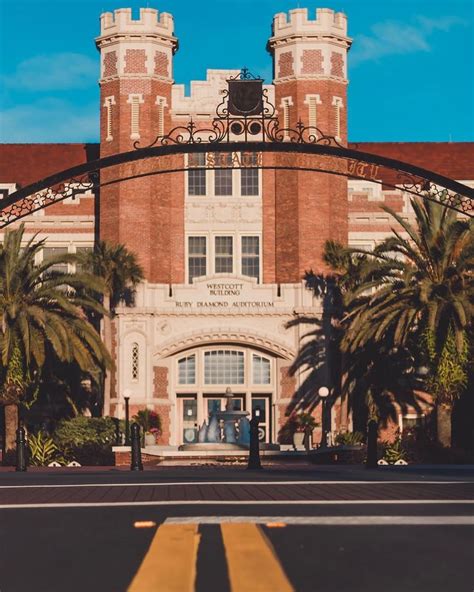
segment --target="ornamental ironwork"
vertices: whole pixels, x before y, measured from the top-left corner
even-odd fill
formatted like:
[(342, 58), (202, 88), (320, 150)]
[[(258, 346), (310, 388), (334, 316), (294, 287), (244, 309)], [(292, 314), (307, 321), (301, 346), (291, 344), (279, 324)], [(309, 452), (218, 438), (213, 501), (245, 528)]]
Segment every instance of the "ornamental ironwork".
[[(216, 113), (209, 126), (196, 124), (192, 119), (185, 125), (176, 126), (166, 134), (157, 136), (147, 148), (159, 145), (206, 143), (211, 144), (244, 141), (281, 143), (282, 142), (316, 144), (343, 146), (338, 141), (335, 136), (326, 134), (315, 126), (306, 126), (299, 120), (294, 128), (280, 127), (275, 105), (269, 101), (268, 90), (263, 87), (263, 79), (253, 75), (245, 68), (237, 76), (228, 80), (228, 88), (223, 90), (221, 102), (216, 106)], [(134, 148), (143, 150), (138, 139), (134, 144)]]
[[(233, 157), (227, 165), (227, 159), (207, 157), (203, 167), (192, 166), (193, 170), (210, 168), (215, 170), (229, 167), (297, 171), (322, 172), (351, 178), (368, 180), (409, 194), (440, 203), (470, 217), (474, 217), (474, 189), (447, 177), (412, 164), (344, 146), (334, 137), (313, 126), (307, 126), (299, 120), (293, 129), (280, 127), (275, 106), (270, 102), (267, 89), (263, 88), (263, 80), (244, 69), (235, 77), (228, 80), (229, 88), (222, 92), (222, 99), (216, 109), (216, 115), (208, 125), (199, 125), (191, 119), (186, 125), (177, 126), (164, 135), (159, 136), (147, 147), (135, 142), (133, 150), (98, 159), (59, 172), (12, 193), (0, 201), (0, 228), (55, 203), (90, 191), (95, 192), (100, 188), (136, 178), (185, 171), (191, 168), (186, 164), (168, 168), (163, 167), (127, 175), (123, 172), (113, 179), (100, 180), (100, 171), (107, 168), (157, 157), (198, 153), (216, 154), (223, 153), (258, 154), (258, 158), (236, 163)], [(266, 164), (262, 157), (264, 153), (319, 156), (317, 164), (298, 162), (292, 165)], [(394, 180), (387, 181), (387, 171)]]

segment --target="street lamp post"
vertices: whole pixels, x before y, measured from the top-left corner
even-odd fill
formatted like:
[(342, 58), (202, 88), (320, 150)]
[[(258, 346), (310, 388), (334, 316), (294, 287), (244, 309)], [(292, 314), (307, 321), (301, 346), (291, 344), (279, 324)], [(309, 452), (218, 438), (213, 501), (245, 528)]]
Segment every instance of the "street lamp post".
[(250, 421), (250, 443), (247, 470), (261, 470), (262, 468), (260, 459), (259, 442), (258, 427), (260, 419), (261, 411), (259, 407), (253, 410), (253, 415)]
[(329, 395), (329, 389), (325, 386), (321, 386), (318, 391), (318, 394), (322, 401), (322, 416), (321, 414), (322, 422), (321, 420), (322, 428), (322, 436), (320, 446), (322, 448), (327, 448), (327, 442), (326, 409), (326, 402)]
[(124, 445), (126, 446), (130, 446), (131, 442), (130, 441), (130, 436), (129, 413), (129, 405), (130, 393), (127, 389), (124, 394), (125, 408), (125, 440)]

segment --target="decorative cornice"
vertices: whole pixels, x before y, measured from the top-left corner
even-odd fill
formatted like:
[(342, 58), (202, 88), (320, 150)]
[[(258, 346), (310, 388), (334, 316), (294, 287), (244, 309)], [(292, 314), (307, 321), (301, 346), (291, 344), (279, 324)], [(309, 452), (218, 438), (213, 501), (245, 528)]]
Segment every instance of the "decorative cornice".
[(208, 345), (214, 345), (217, 343), (228, 343), (252, 346), (266, 350), (268, 352), (288, 360), (294, 359), (296, 352), (290, 347), (268, 335), (256, 332), (251, 332), (241, 331), (230, 328), (215, 328), (205, 332), (199, 331), (186, 334), (180, 337), (174, 337), (158, 347), (155, 351), (154, 356), (163, 357), (168, 357), (180, 352), (197, 346)]

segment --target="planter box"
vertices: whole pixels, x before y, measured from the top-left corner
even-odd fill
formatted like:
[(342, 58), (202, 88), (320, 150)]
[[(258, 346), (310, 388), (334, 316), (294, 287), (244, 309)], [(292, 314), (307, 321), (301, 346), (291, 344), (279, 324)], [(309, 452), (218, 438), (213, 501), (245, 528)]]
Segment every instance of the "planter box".
[(317, 464), (363, 464), (366, 456), (366, 446), (336, 446), (338, 447), (322, 448), (308, 452), (308, 458), (312, 463)]

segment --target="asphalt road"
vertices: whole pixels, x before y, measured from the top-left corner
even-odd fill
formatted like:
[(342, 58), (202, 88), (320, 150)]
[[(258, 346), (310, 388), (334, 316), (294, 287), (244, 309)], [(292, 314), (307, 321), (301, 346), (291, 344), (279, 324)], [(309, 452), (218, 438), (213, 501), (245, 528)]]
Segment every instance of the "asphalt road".
[[(229, 592), (256, 592), (346, 592), (371, 591), (472, 592), (474, 586), (473, 476), (467, 472), (434, 475), (404, 474), (402, 481), (385, 473), (363, 480), (367, 473), (359, 472), (358, 477), (344, 480), (344, 474), (327, 472), (311, 480), (307, 474), (275, 477), (276, 473), (238, 473), (238, 479), (229, 479), (227, 472), (201, 471), (198, 485), (188, 471), (166, 473), (74, 474), (73, 484), (68, 476), (41, 473), (22, 475), (0, 473), (0, 592), (120, 592), (125, 590), (147, 592)], [(187, 589), (179, 578), (195, 571), (195, 584)]]

